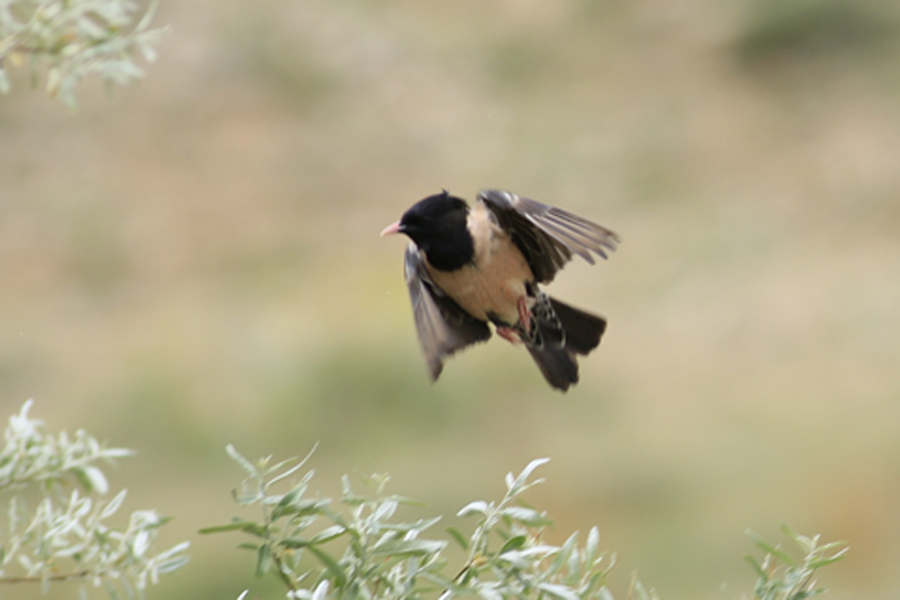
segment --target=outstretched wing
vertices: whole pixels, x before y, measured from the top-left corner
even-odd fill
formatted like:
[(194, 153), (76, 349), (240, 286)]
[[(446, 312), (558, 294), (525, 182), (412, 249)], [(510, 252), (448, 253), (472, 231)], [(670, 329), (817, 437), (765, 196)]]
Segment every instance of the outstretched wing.
[(444, 358), (469, 345), (490, 339), (491, 333), (487, 323), (474, 318), (466, 312), (454, 301), (443, 293), (431, 280), (421, 254), (412, 242), (407, 248), (405, 256), (405, 275), (413, 310), (418, 336), (433, 380), (437, 379), (442, 370)]
[(620, 238), (615, 233), (595, 223), (561, 209), (519, 196), (508, 191), (488, 189), (479, 192), (478, 199), (486, 205), (496, 217), (498, 223), (510, 236), (524, 255), (537, 281), (543, 284), (551, 281), (557, 272), (576, 254), (593, 264), (592, 252), (607, 259), (607, 252), (615, 250)]

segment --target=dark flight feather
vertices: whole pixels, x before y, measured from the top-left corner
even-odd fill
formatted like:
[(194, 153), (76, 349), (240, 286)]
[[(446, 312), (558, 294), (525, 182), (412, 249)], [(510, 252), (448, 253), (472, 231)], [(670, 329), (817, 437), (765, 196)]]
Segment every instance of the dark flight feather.
[(444, 359), (455, 352), (471, 344), (487, 340), (492, 336), (488, 324), (471, 316), (454, 301), (432, 283), (423, 259), (415, 244), (410, 243), (407, 248), (405, 256), (405, 275), (414, 315), (418, 335), (429, 369), (432, 380), (436, 380), (442, 371)]
[(487, 205), (495, 215), (500, 226), (505, 229), (525, 256), (538, 283), (551, 282), (556, 273), (570, 260), (573, 254), (577, 254), (590, 263), (595, 264), (591, 251), (606, 259), (607, 252), (615, 250), (619, 241), (618, 236), (608, 229), (561, 209), (519, 196), (503, 190), (486, 189), (479, 192), (478, 198)]

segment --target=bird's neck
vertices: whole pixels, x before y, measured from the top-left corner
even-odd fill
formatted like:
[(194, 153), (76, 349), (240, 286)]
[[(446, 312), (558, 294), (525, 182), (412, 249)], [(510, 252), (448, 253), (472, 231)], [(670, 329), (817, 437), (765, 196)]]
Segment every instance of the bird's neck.
[(475, 252), (474, 240), (468, 230), (464, 227), (447, 235), (434, 239), (422, 249), (430, 265), (434, 268), (444, 271), (455, 271), (469, 264), (473, 263)]

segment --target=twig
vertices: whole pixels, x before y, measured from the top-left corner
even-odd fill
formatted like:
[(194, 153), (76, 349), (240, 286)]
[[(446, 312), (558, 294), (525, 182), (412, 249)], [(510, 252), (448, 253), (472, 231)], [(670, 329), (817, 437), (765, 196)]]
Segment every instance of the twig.
[(91, 571), (87, 570), (80, 571), (64, 574), (59, 574), (44, 576), (28, 576), (6, 577), (0, 577), (0, 584), (37, 583), (35, 582), (49, 581), (58, 582), (84, 578), (91, 575)]

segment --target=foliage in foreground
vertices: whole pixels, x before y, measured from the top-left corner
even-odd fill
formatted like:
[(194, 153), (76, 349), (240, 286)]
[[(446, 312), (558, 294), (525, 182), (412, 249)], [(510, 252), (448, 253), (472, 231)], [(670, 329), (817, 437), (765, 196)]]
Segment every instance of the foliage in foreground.
[[(305, 473), (285, 494), (273, 494), (270, 488), (301, 470), (306, 459), (291, 465), (289, 460), (270, 465), (267, 458), (252, 464), (231, 447), (227, 451), (249, 475), (233, 495), (240, 506), (257, 505), (262, 511), (262, 521), (237, 519), (226, 525), (204, 529), (202, 533), (241, 530), (256, 539), (240, 546), (256, 552), (256, 575), (274, 572), (289, 590), (288, 597), (297, 599), (352, 598), (415, 598), (426, 594), (446, 599), (460, 595), (479, 595), (488, 600), (513, 597), (612, 599), (605, 583), (611, 561), (598, 551), (598, 531), (593, 528), (582, 546), (576, 532), (560, 547), (543, 542), (540, 531), (550, 522), (544, 513), (519, 503), (521, 494), (543, 480), (529, 481), (531, 473), (547, 459), (532, 461), (518, 476), (506, 476), (507, 493), (499, 502), (474, 501), (463, 508), (458, 515), (475, 517), (477, 524), (469, 537), (451, 528), (450, 535), (467, 552), (467, 558), (454, 577), (445, 574), (447, 540), (424, 539), (422, 533), (436, 524), (440, 517), (405, 522), (391, 520), (400, 505), (411, 503), (408, 499), (384, 492), (388, 477), (375, 474), (363, 480), (371, 495), (358, 495), (352, 488), (349, 478), (344, 476), (340, 510), (333, 507), (330, 499), (308, 494), (312, 470)], [(306, 553), (314, 557), (322, 567), (316, 572), (303, 572), (300, 564)]]
[(33, 419), (28, 414), (32, 404), (29, 400), (18, 413), (10, 417), (0, 452), (0, 495), (7, 504), (8, 525), (0, 536), (0, 584), (40, 583), (45, 592), (51, 582), (78, 580), (82, 582), (81, 595), (86, 596), (85, 583), (105, 587), (113, 598), (122, 590), (130, 597), (141, 595), (149, 583), (157, 583), (159, 575), (179, 568), (187, 562), (186, 541), (156, 555), (152, 551), (159, 529), (168, 521), (151, 510), (140, 510), (131, 514), (124, 529), (118, 529), (108, 524), (124, 502), (126, 489), (107, 499), (109, 485), (99, 463), (133, 455), (131, 450), (106, 447), (81, 429), (71, 436), (64, 431), (55, 436), (46, 432), (41, 421)]
[(819, 545), (820, 536), (805, 537), (783, 524), (782, 531), (795, 542), (802, 554), (801, 558), (796, 558), (777, 546), (773, 545), (751, 531), (746, 532), (765, 553), (761, 562), (749, 554), (745, 557), (759, 577), (754, 592), (757, 600), (801, 600), (823, 593), (827, 590), (818, 587), (815, 574), (819, 569), (840, 560), (849, 549), (846, 542), (838, 541)]
[(143, 70), (135, 61), (135, 55), (140, 54), (146, 62), (153, 62), (156, 56), (155, 47), (166, 30), (159, 28), (151, 29), (150, 24), (154, 11), (152, 5), (134, 25), (139, 5), (133, 0), (8, 0), (0, 2), (0, 93), (8, 93), (12, 86), (6, 69), (10, 66), (29, 65), (32, 83), (36, 87), (40, 70), (46, 68), (46, 91), (52, 97), (60, 97), (70, 108), (76, 105), (75, 88), (88, 75), (97, 74), (108, 84), (126, 85), (143, 78)]
[[(499, 502), (473, 501), (461, 509), (457, 515), (476, 519), (470, 535), (451, 527), (445, 531), (466, 553), (461, 568), (449, 570), (444, 553), (450, 541), (426, 538), (421, 534), (438, 523), (441, 517), (404, 521), (392, 520), (399, 506), (414, 503), (408, 499), (384, 492), (389, 477), (376, 474), (362, 479), (370, 493), (358, 495), (345, 475), (340, 503), (310, 492), (312, 469), (298, 476), (309, 457), (272, 463), (270, 456), (253, 463), (229, 446), (228, 453), (248, 475), (232, 495), (240, 507), (255, 506), (260, 510), (260, 521), (235, 517), (231, 523), (202, 529), (200, 533), (243, 532), (253, 539), (238, 546), (254, 552), (257, 578), (272, 572), (288, 588), (287, 598), (296, 600), (450, 598), (457, 596), (477, 596), (487, 600), (530, 598), (542, 600), (614, 599), (606, 580), (616, 560), (598, 551), (599, 533), (592, 527), (582, 545), (576, 531), (560, 547), (543, 541), (542, 530), (552, 522), (545, 513), (523, 503), (522, 494), (544, 480), (530, 478), (535, 470), (549, 459), (535, 459), (517, 475), (506, 475), (506, 493)], [(800, 547), (805, 555), (799, 560), (751, 533), (755, 542), (766, 553), (762, 560), (747, 557), (759, 577), (754, 596), (758, 600), (801, 600), (824, 592), (813, 578), (817, 570), (840, 559), (847, 549), (841, 541), (819, 546), (818, 537), (806, 538), (785, 527), (785, 531)], [(656, 600), (657, 594), (634, 579), (627, 597), (642, 600)], [(294, 479), (283, 494), (273, 491)]]
[[(253, 463), (228, 446), (228, 453), (248, 475), (232, 495), (239, 505), (259, 508), (260, 520), (237, 518), (225, 525), (203, 529), (202, 533), (242, 531), (253, 539), (238, 546), (255, 552), (256, 576), (275, 574), (287, 590), (287, 597), (294, 600), (451, 598), (455, 596), (478, 596), (486, 600), (530, 598), (545, 600), (614, 599), (606, 581), (616, 559), (599, 551), (599, 531), (592, 527), (582, 544), (576, 531), (559, 547), (543, 540), (543, 529), (551, 523), (546, 513), (524, 503), (523, 493), (544, 481), (531, 476), (547, 459), (533, 460), (517, 475), (506, 475), (506, 492), (500, 501), (473, 501), (462, 508), (457, 516), (475, 519), (469, 535), (448, 527), (446, 539), (429, 539), (423, 534), (438, 523), (441, 517), (402, 521), (394, 518), (401, 506), (416, 504), (406, 498), (386, 493), (387, 475), (362, 477), (367, 493), (358, 495), (345, 475), (338, 503), (310, 492), (313, 470), (300, 474), (308, 458), (273, 463), (269, 457)], [(41, 422), (29, 417), (30, 401), (9, 419), (0, 451), (0, 495), (7, 501), (8, 533), (0, 536), (0, 584), (40, 583), (45, 591), (52, 582), (78, 580), (83, 598), (89, 583), (106, 588), (110, 595), (142, 596), (148, 584), (187, 563), (186, 542), (156, 554), (151, 550), (164, 519), (152, 510), (132, 513), (125, 528), (116, 529), (108, 525), (125, 500), (124, 490), (107, 500), (109, 485), (99, 464), (132, 455), (130, 450), (106, 447), (86, 433), (48, 435)], [(749, 532), (764, 557), (746, 556), (758, 577), (752, 598), (759, 600), (804, 600), (824, 592), (815, 579), (818, 570), (842, 558), (848, 549), (843, 541), (821, 544), (819, 537), (805, 537), (784, 526), (783, 531), (800, 548), (799, 558)], [(658, 596), (633, 579), (627, 598), (654, 600)], [(451, 541), (459, 545), (465, 558), (453, 569), (444, 553)]]

